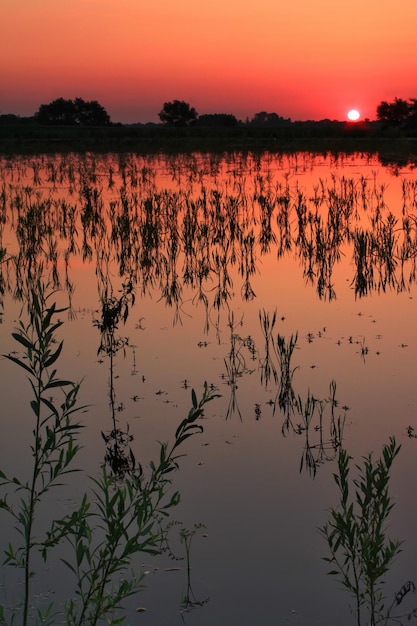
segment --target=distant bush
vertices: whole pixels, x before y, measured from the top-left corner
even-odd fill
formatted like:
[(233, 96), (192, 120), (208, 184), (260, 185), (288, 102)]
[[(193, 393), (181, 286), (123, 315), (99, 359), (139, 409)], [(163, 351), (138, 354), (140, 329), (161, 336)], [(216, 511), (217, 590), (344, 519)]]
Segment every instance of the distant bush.
[(40, 124), (55, 125), (78, 126), (105, 126), (111, 123), (110, 117), (104, 107), (96, 101), (84, 101), (81, 97), (74, 100), (67, 100), (62, 98), (58, 98), (50, 103), (41, 105), (35, 115), (35, 121)]
[(236, 127), (240, 124), (236, 117), (232, 114), (220, 113), (214, 114), (206, 114), (200, 115), (194, 124), (194, 126), (207, 127)]
[(284, 118), (273, 112), (269, 113), (265, 111), (262, 111), (255, 114), (253, 118), (248, 122), (250, 126), (267, 127), (274, 127), (288, 125), (292, 122), (290, 118)]

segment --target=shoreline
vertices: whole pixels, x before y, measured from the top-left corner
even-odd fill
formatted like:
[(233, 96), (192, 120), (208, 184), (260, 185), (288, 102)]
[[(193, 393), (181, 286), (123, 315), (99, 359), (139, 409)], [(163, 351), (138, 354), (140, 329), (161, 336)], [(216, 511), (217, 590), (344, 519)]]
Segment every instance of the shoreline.
[(265, 128), (245, 126), (232, 128), (220, 127), (169, 128), (154, 126), (63, 127), (18, 124), (0, 126), (0, 154), (4, 157), (27, 155), (76, 152), (117, 153), (129, 152), (138, 154), (210, 152), (217, 153), (252, 152), (290, 153), (294, 152), (337, 153), (353, 154), (358, 153), (377, 154), (383, 162), (405, 165), (417, 163), (417, 133), (405, 134), (398, 129), (377, 129), (345, 124), (331, 124), (323, 126), (319, 124)]

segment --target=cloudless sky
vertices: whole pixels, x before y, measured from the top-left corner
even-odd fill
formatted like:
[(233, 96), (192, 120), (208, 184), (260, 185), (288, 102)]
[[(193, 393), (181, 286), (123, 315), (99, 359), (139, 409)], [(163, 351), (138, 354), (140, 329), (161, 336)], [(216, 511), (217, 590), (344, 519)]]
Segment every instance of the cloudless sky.
[(106, 109), (114, 122), (136, 122), (159, 121), (158, 114), (164, 102), (176, 99), (188, 101), (200, 113), (231, 113), (242, 120), (264, 110), (297, 120), (330, 118), (344, 120), (349, 109), (358, 108), (363, 118), (375, 119), (377, 105), (384, 99), (417, 97), (417, 0), (0, 0), (0, 114), (32, 115), (41, 105), (59, 97), (98, 100)]

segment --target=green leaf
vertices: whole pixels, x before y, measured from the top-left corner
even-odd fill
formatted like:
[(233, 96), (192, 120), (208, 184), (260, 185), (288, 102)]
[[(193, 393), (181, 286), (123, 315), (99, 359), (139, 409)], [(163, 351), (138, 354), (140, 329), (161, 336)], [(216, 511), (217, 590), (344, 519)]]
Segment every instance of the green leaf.
[(63, 558), (59, 559), (75, 574), (77, 575), (76, 569), (74, 567), (70, 562)]
[(54, 380), (50, 382), (44, 387), (44, 391), (49, 390), (47, 389), (59, 387), (60, 388), (66, 386), (73, 385), (75, 384), (71, 381), (65, 380)]
[(40, 406), (38, 401), (36, 400), (31, 400), (30, 403), (30, 405), (32, 409), (36, 416), (39, 414)]
[(26, 337), (22, 336), (22, 334), (18, 333), (11, 333), (12, 337), (18, 342), (22, 345), (27, 348), (33, 348), (33, 343), (29, 341)]
[(34, 373), (30, 367), (26, 365), (23, 361), (21, 361), (15, 357), (14, 357), (10, 355), (3, 355), (4, 357), (18, 365), (24, 369), (28, 372), (29, 372), (33, 377)]
[(192, 399), (192, 403), (194, 408), (197, 408), (198, 405), (197, 400), (196, 394), (194, 389), (193, 388), (191, 393)]
[(61, 342), (58, 347), (57, 349), (49, 358), (45, 363), (45, 367), (48, 367), (55, 363), (56, 361), (59, 357), (62, 351), (63, 343), (64, 342)]

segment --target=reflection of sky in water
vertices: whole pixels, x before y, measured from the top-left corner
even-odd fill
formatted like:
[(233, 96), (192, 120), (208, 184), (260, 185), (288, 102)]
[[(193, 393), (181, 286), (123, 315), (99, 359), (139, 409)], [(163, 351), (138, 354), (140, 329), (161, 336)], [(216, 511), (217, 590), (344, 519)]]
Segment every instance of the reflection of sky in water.
[[(125, 357), (118, 353), (115, 368), (116, 403), (120, 427), (129, 424), (135, 455), (144, 465), (158, 454), (157, 440), (168, 440), (191, 405), (191, 386), (201, 395), (204, 380), (218, 387), (222, 397), (206, 406), (203, 434), (188, 441), (175, 485), (182, 491), (182, 503), (172, 516), (190, 526), (198, 522), (205, 523), (207, 538), (197, 534), (192, 547), (193, 585), (196, 596), (211, 596), (207, 605), (185, 616), (189, 625), (271, 623), (272, 618), (281, 623), (316, 624), (350, 623), (347, 607), (344, 623), (339, 613), (349, 600), (337, 588), (320, 559), (327, 551), (316, 530), (325, 520), (327, 507), (336, 504), (336, 491), (331, 479), (334, 463), (319, 465), (315, 480), (299, 469), (305, 436), (281, 432), (283, 418), (271, 403), (277, 396), (277, 384), (261, 385), (261, 365), (266, 345), (259, 321), (259, 311), (278, 312), (274, 335), (299, 335), (293, 358), (295, 393), (304, 399), (309, 392), (318, 399), (328, 398), (330, 381), (336, 381), (337, 414), (345, 414), (344, 443), (357, 459), (371, 449), (378, 451), (392, 433), (404, 447), (393, 471), (393, 492), (399, 501), (392, 518), (392, 533), (407, 540), (404, 553), (399, 556), (391, 593), (411, 576), (416, 547), (414, 534), (416, 510), (414, 499), (415, 443), (406, 437), (407, 427), (415, 423), (415, 285), (398, 295), (395, 287), (357, 299), (351, 285), (354, 273), (351, 243), (343, 243), (331, 277), (336, 299), (318, 298), (315, 282), (306, 282), (297, 247), (279, 259), (273, 245), (269, 254), (255, 253), (256, 272), (249, 278), (256, 297), (247, 303), (241, 296), (242, 279), (237, 265), (228, 264), (234, 296), (218, 311), (210, 305), (209, 330), (205, 333), (206, 315), (202, 302), (195, 307), (195, 289), (183, 285), (181, 308), (166, 306), (156, 280), (142, 294), (139, 286), (125, 326), (121, 323), (117, 332), (130, 338)], [(188, 200), (196, 200), (213, 185), (225, 196), (245, 192), (247, 229), (259, 237), (259, 213), (254, 212), (253, 195), (261, 185), (280, 194), (289, 180), (292, 203), (300, 190), (310, 200), (319, 185), (340, 190), (344, 178), (362, 186), (365, 175), (370, 192), (366, 211), (354, 216), (361, 228), (369, 228), (382, 184), (386, 206), (381, 213), (391, 212), (401, 221), (403, 180), (413, 181), (410, 171), (394, 176), (376, 162), (353, 159), (331, 164), (319, 156), (314, 160), (299, 155), (269, 162), (268, 172), (265, 162), (209, 163), (208, 159), (196, 163), (191, 177), (189, 162), (171, 164), (171, 174), (164, 172), (164, 160), (137, 163), (144, 181), (128, 189), (140, 202), (141, 194), (189, 189)], [(80, 461), (93, 476), (103, 459), (104, 447), (100, 432), (111, 428), (108, 400), (108, 362), (97, 354), (100, 338), (92, 320), (97, 318), (102, 284), (98, 290), (94, 249), (92, 259), (82, 263), (79, 255), (69, 257), (68, 276), (75, 287), (72, 304), (76, 317), (63, 325), (64, 355), (59, 366), (63, 376), (83, 380), (81, 403), (92, 405), (83, 418), (86, 424)], [(21, 372), (3, 359), (1, 385), (4, 427), (2, 462), (17, 471), (24, 467), (30, 434), (27, 384)], [(159, 572), (149, 577), (150, 589), (129, 604), (150, 608), (139, 616), (145, 626), (182, 623), (176, 613), (186, 572), (163, 572), (171, 564), (162, 558)], [(10, 335), (22, 307), (6, 293), (1, 339), (2, 354), (14, 348)], [(244, 360), (243, 375), (238, 377), (233, 406), (226, 368), (231, 348), (230, 314), (240, 358)], [(103, 186), (103, 212), (121, 211), (108, 202), (117, 195), (121, 180), (114, 174), (114, 188), (107, 190), (109, 165), (117, 172), (116, 157), (106, 161), (97, 187)], [(51, 192), (54, 198), (66, 198), (68, 205), (79, 206), (78, 190), (67, 196), (68, 180)], [(107, 269), (115, 295), (123, 284), (111, 255)], [(4, 226), (3, 246), (13, 253), (14, 232), (9, 222)], [(12, 177), (3, 164), (3, 178), (16, 187), (34, 183)], [(40, 199), (51, 193), (41, 167)], [(213, 302), (214, 279), (205, 286), (206, 297)], [(255, 360), (244, 341), (249, 336), (255, 347)], [(178, 252), (177, 269), (184, 268), (184, 253)], [(313, 428), (309, 442), (315, 445), (319, 436)], [(57, 265), (61, 273), (65, 266), (61, 256)], [(409, 195), (410, 214), (416, 203)], [(237, 259), (242, 252), (236, 241)], [(150, 556), (143, 561), (153, 567)], [(103, 166), (97, 157), (96, 170)]]

